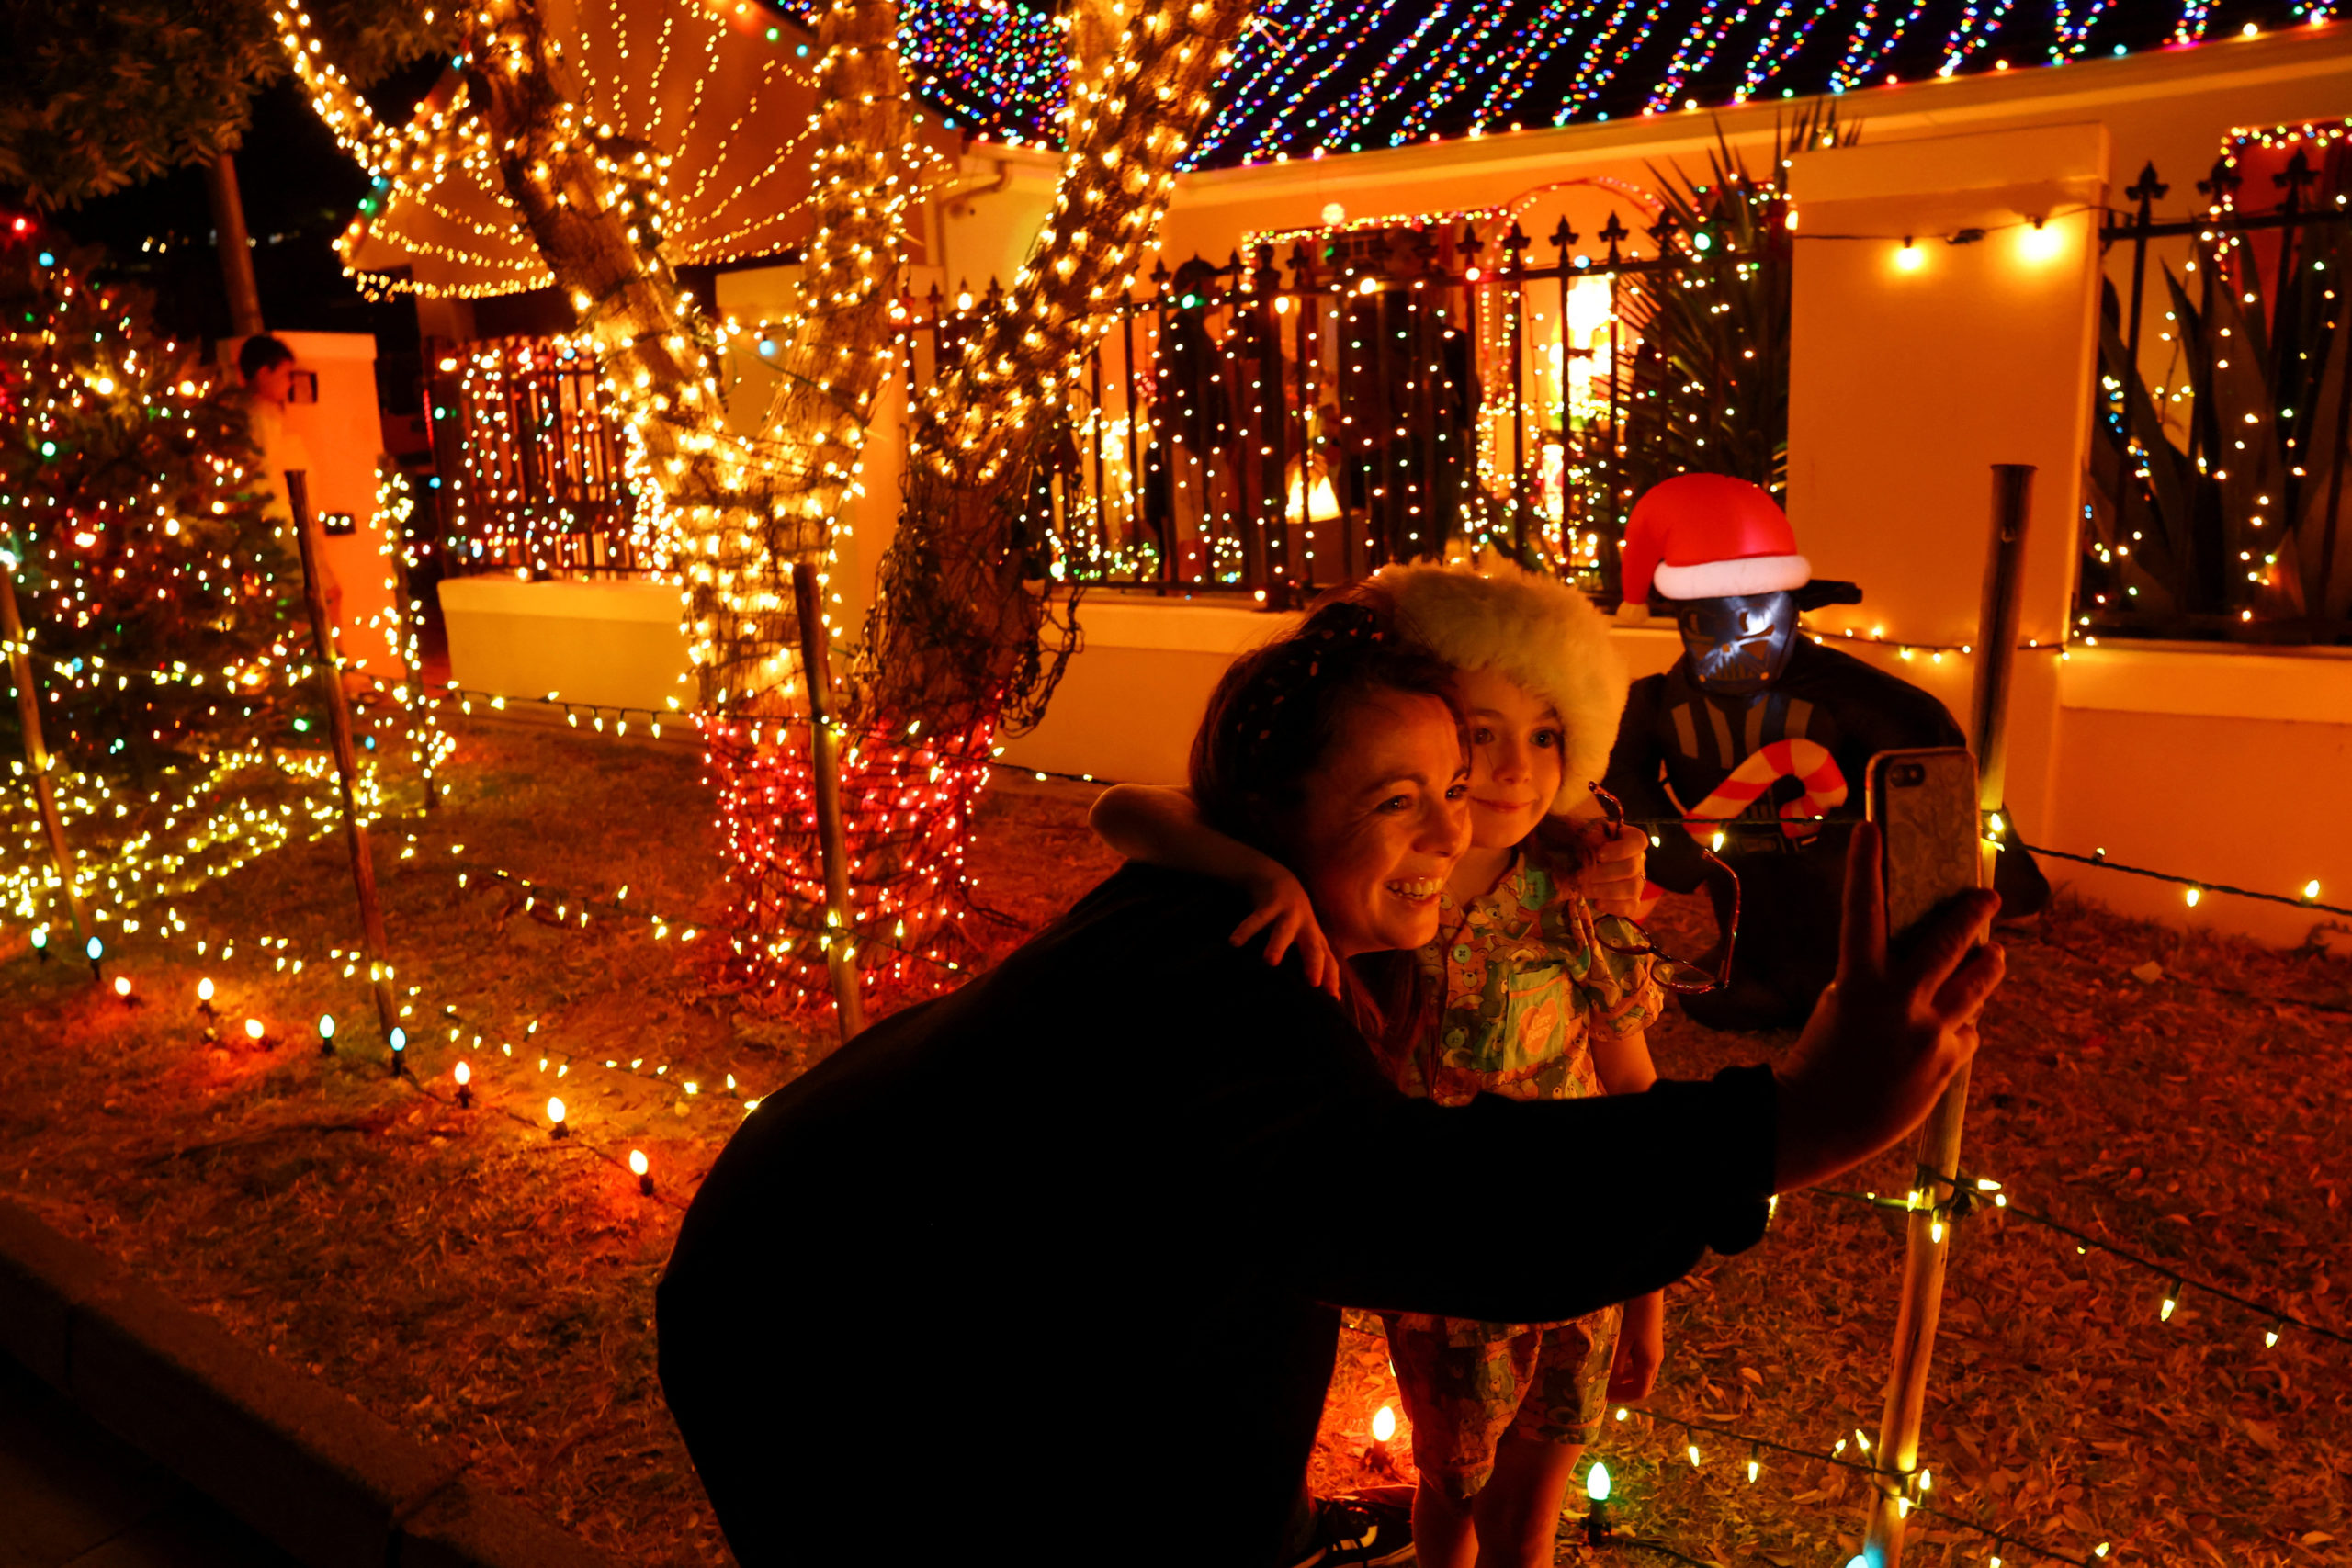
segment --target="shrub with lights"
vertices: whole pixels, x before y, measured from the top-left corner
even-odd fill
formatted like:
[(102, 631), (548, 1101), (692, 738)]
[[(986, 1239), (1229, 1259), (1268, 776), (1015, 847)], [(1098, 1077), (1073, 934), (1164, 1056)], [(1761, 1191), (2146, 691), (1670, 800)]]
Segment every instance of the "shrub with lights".
[[(151, 332), (142, 300), (127, 288), (96, 282), (58, 237), (32, 218), (7, 218), (0, 233), (0, 528), (14, 560), (46, 739), (73, 767), (143, 780), (179, 759), (302, 738), (314, 726), (304, 692), (291, 680), (307, 637), (290, 547), (266, 514), (244, 413), (213, 387), (192, 350)], [(21, 749), (14, 705), (0, 712), (0, 732), (14, 755)]]
[[(1720, 139), (1703, 175), (1662, 170), (1654, 186), (1662, 208), (1657, 232), (1662, 249), (1678, 260), (1676, 269), (1629, 276), (1627, 318), (1640, 339), (1626, 414), (1623, 454), (1613, 474), (1615, 506), (1604, 510), (1620, 531), (1634, 499), (1679, 472), (1720, 473), (1749, 480), (1779, 494), (1785, 483), (1793, 255), (1792, 209), (1781, 179), (1796, 151), (1857, 141), (1860, 127), (1840, 125), (1834, 103), (1807, 107), (1776, 135), (1768, 169), (1758, 173)], [(1602, 549), (1601, 559), (1613, 571), (1614, 550)]]

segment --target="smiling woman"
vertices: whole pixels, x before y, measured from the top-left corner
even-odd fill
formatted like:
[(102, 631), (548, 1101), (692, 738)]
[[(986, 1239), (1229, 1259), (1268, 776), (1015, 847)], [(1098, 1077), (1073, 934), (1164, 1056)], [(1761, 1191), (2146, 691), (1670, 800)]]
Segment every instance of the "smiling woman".
[[(1973, 927), (1963, 919), (1919, 973), (1886, 977), (1864, 943), (1842, 991), (1845, 1011), (1781, 1069), (1748, 1068), (1609, 1100), (1443, 1105), (1405, 1098), (1379, 1070), (1361, 1032), (1379, 987), (1360, 987), (1351, 1015), (1292, 965), (1272, 966), (1227, 940), (1248, 897), (1211, 879), (1129, 863), (1002, 964), (953, 995), (893, 1016), (758, 1107), (720, 1156), (690, 1208), (657, 1300), (663, 1390), (740, 1562), (930, 1562), (988, 1543), (1024, 1562), (1287, 1563), (1312, 1556), (1303, 1483), (1344, 1304), (1532, 1323), (1573, 1316), (1661, 1286), (1715, 1249), (1752, 1245), (1776, 1182), (1811, 1180), (1882, 1149), (1917, 1121), (1973, 1041), (1968, 1029), (1998, 964), (1952, 978)], [(1356, 976), (1433, 935), (1436, 891), (1464, 842), (1464, 743), (1439, 668), (1363, 605), (1338, 604), (1227, 671), (1194, 745), (1192, 790), (1208, 821), (1291, 866)], [(1463, 1212), (1443, 1183), (1419, 1183), (1374, 1206), (1330, 1201), (1329, 1177), (1377, 1149), (1420, 1169), (1477, 1169), (1502, 1191), (1554, 1190), (1565, 1168), (1640, 1168), (1645, 1176), (1577, 1226), (1581, 1250), (1525, 1247), (1521, 1216)], [(1134, 1475), (1189, 1476), (1179, 1512), (1153, 1517), (1131, 1495)], [(949, 1445), (943, 1437), (953, 1411), (979, 1411), (979, 1427)], [(1141, 1313), (1184, 1332), (1140, 1336)]]
[[(1468, 843), (1466, 739), (1447, 666), (1402, 643), (1380, 611), (1342, 601), (1322, 608), (1298, 634), (1238, 660), (1209, 701), (1192, 759), (1192, 795), (1205, 824), (1291, 868), (1310, 895), (1333, 953), (1342, 961), (1418, 948), (1436, 935), (1439, 892)], [(1362, 982), (1369, 977), (1392, 1007), (1411, 978), (1404, 963), (1352, 965), (1340, 968), (1359, 1025), (1376, 1032), (1382, 1012)]]

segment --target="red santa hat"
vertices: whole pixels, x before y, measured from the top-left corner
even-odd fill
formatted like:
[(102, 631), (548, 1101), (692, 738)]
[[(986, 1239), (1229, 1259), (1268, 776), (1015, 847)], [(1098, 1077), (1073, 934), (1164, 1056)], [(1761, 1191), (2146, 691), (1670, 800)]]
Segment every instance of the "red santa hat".
[(1623, 597), (1625, 606), (1644, 606), (1653, 589), (1668, 599), (1685, 600), (1798, 590), (1811, 580), (1812, 565), (1797, 549), (1793, 533), (1782, 510), (1766, 491), (1751, 482), (1721, 475), (1687, 473), (1652, 487), (1636, 503), (1627, 526), (1623, 551)]

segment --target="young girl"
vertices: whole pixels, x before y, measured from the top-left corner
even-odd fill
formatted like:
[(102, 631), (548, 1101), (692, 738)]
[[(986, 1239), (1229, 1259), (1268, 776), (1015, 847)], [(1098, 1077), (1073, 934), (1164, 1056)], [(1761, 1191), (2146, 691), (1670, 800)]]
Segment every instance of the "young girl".
[[(1418, 564), (1384, 570), (1358, 592), (1390, 612), (1400, 628), (1453, 665), (1472, 747), (1468, 850), (1441, 895), (1439, 939), (1419, 953), (1429, 1006), (1391, 1033), (1387, 1065), (1405, 1091), (1455, 1105), (1484, 1092), (1529, 1100), (1642, 1091), (1655, 1078), (1643, 1032), (1662, 1003), (1650, 972), (1638, 932), (1613, 915), (1596, 915), (1578, 887), (1575, 838), (1538, 826), (1587, 802), (1612, 744), (1628, 682), (1598, 611), (1565, 585), (1506, 566), (1477, 571)], [(1661, 1361), (1662, 1299), (1656, 1292), (1575, 1321), (1533, 1325), (1493, 1324), (1407, 1314), (1385, 1318), (1420, 1481), (1414, 1506), (1414, 1551), (1426, 1568), (1550, 1564), (1562, 1503), (1582, 1448), (1596, 1436), (1607, 1400), (1646, 1395)], [(1092, 825), (1122, 854), (1236, 880), (1250, 889), (1256, 905), (1233, 941), (1267, 931), (1269, 963), (1296, 945), (1310, 981), (1338, 990), (1338, 976), (1297, 881), (1268, 858), (1205, 827), (1182, 791), (1118, 785), (1097, 801)], [(1566, 1233), (1544, 1224), (1575, 1191), (1482, 1193), (1476, 1171), (1426, 1173), (1425, 1179), (1460, 1181), (1464, 1203), (1525, 1202), (1531, 1245), (1567, 1246)]]

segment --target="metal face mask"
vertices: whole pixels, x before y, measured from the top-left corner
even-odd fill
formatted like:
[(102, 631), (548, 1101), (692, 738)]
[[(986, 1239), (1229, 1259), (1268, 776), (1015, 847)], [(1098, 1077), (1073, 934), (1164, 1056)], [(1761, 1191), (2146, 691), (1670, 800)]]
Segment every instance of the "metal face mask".
[(1798, 637), (1796, 596), (1786, 591), (1758, 594), (1726, 596), (1677, 602), (1678, 626), (1697, 683), (1707, 693), (1729, 696), (1750, 694), (1767, 685), (1783, 671)]

